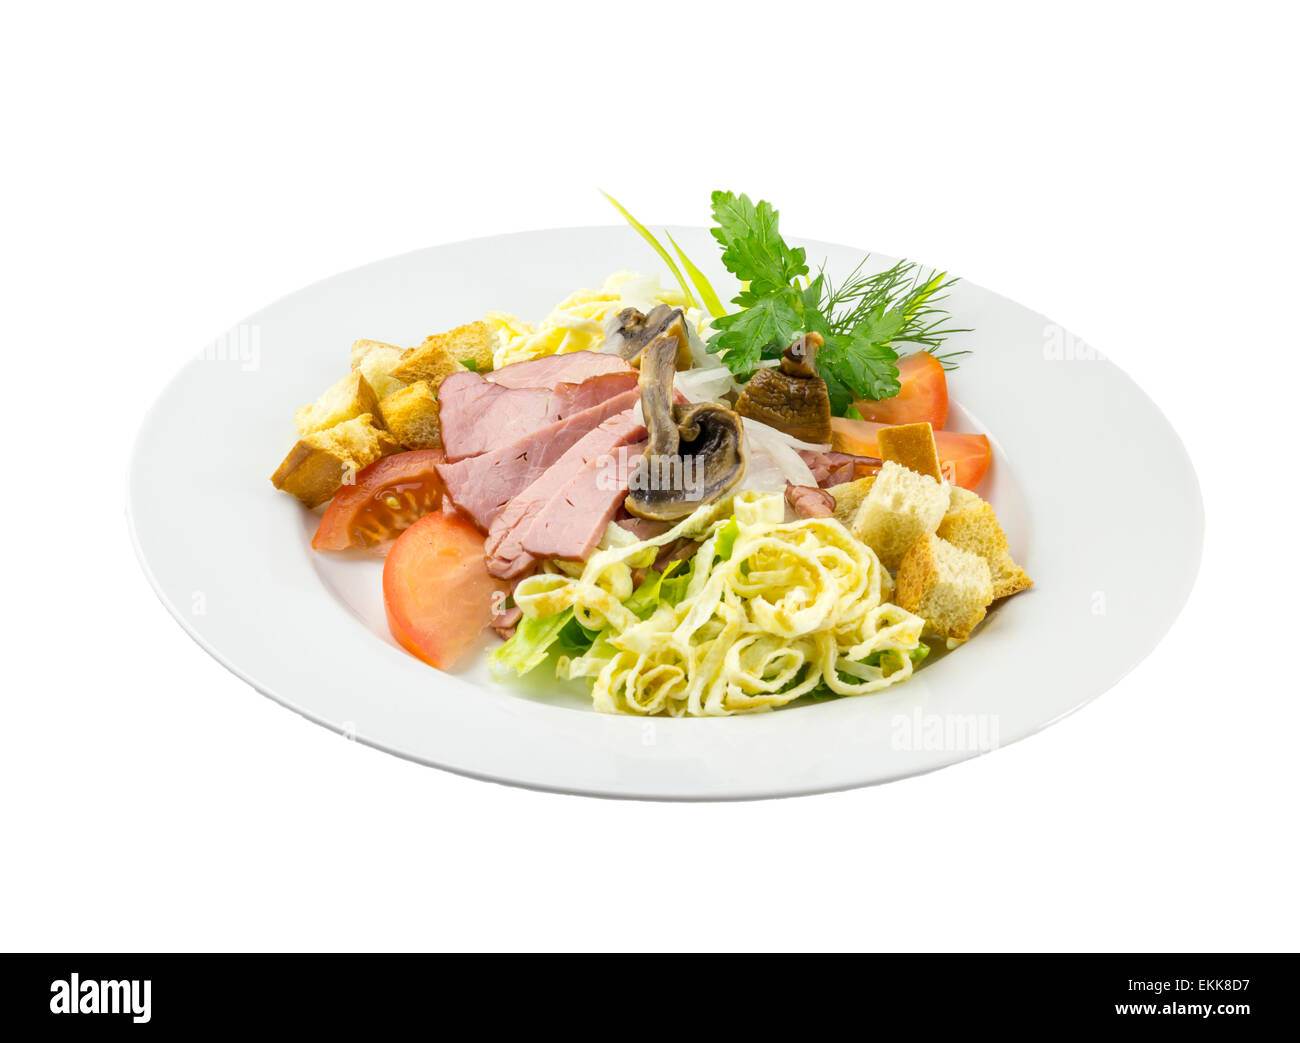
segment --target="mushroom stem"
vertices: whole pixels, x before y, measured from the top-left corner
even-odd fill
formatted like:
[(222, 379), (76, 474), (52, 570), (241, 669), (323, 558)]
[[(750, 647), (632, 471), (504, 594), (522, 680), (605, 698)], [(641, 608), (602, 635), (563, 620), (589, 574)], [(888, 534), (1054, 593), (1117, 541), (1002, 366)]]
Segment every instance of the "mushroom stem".
[(649, 436), (646, 456), (660, 456), (677, 454), (680, 443), (680, 437), (676, 424), (671, 421), (674, 377), (677, 346), (675, 338), (664, 336), (652, 341), (641, 353), (639, 383), (643, 415)]
[(669, 333), (656, 338), (641, 352), (641, 403), (648, 434), (647, 448), (632, 476), (625, 506), (630, 513), (642, 518), (669, 521), (684, 518), (703, 505), (714, 502), (730, 492), (742, 477), (745, 466), (744, 436), (739, 416), (727, 407), (712, 403), (674, 404), (673, 385), (678, 347), (677, 338)]
[(783, 372), (792, 377), (811, 378), (817, 377), (815, 364), (818, 351), (824, 344), (824, 339), (818, 332), (808, 332), (794, 341), (783, 351), (780, 368)]

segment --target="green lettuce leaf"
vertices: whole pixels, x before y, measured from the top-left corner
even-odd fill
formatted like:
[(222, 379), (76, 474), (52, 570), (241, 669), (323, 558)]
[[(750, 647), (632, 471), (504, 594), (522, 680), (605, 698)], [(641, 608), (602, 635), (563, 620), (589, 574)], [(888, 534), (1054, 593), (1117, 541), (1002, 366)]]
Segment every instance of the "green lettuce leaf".
[(573, 609), (569, 609), (545, 618), (522, 618), (513, 635), (490, 655), (494, 666), (512, 669), (521, 677), (544, 662), (552, 645), (557, 641), (568, 624), (577, 625)]
[(738, 522), (734, 516), (718, 532), (715, 544), (715, 556), (720, 560), (729, 560), (731, 556), (740, 531)]
[(657, 609), (660, 602), (660, 592), (663, 578), (666, 573), (659, 573), (653, 569), (649, 569), (644, 580), (622, 604), (640, 619), (646, 619)]
[(571, 608), (568, 612), (571, 618), (560, 630), (557, 641), (558, 646), (563, 653), (571, 657), (583, 655), (588, 652), (599, 635), (599, 631), (588, 630), (579, 623)]
[(661, 603), (673, 606), (680, 604), (685, 598), (695, 570), (695, 557), (686, 562), (673, 561), (665, 570), (661, 581), (659, 594)]

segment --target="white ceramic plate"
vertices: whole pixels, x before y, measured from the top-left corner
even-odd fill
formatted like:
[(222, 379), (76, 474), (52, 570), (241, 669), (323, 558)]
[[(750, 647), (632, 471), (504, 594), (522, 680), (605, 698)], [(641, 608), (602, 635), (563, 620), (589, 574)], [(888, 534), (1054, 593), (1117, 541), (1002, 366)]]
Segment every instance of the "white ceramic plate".
[[(1120, 370), (1038, 314), (976, 286), (959, 282), (949, 302), (957, 325), (974, 329), (952, 345), (974, 351), (950, 379), (954, 428), (988, 432), (996, 458), (981, 491), (997, 508), (1016, 556), (1037, 585), (994, 609), (967, 645), (927, 663), (912, 680), (878, 694), (734, 718), (671, 720), (608, 716), (592, 712), (580, 690), (541, 678), (513, 689), (492, 682), (480, 657), (454, 675), (436, 671), (400, 651), (386, 632), (376, 559), (315, 554), (307, 543), (318, 519), (267, 481), (294, 438), (292, 412), (346, 372), (350, 343), (361, 336), (409, 346), (432, 333), (500, 309), (534, 320), (578, 287), (596, 285), (615, 269), (659, 270), (655, 259), (635, 233), (623, 226), (531, 232), (440, 246), (367, 265), (303, 289), (259, 312), (188, 364), (163, 393), (145, 420), (130, 466), (128, 514), (140, 561), (163, 602), (199, 644), (252, 687), (310, 719), (400, 756), (467, 775), (530, 787), (603, 796), (675, 799), (732, 799), (804, 794), (882, 782), (939, 768), (1034, 733), (1108, 689), (1153, 648), (1173, 621), (1193, 585), (1204, 523), (1195, 473), (1175, 432), (1148, 398)], [(720, 289), (733, 285), (716, 264), (717, 246), (703, 229), (672, 230)], [(864, 254), (843, 246), (797, 240), (832, 273), (847, 272)]]

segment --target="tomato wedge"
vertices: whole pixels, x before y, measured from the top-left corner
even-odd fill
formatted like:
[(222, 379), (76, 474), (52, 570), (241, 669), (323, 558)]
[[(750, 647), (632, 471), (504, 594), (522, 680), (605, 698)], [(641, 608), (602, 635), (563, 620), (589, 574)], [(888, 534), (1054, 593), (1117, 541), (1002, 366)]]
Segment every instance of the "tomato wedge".
[(919, 352), (900, 360), (897, 365), (901, 387), (898, 395), (881, 401), (861, 400), (856, 402), (856, 406), (863, 419), (888, 425), (901, 425), (928, 421), (936, 432), (943, 429), (948, 415), (949, 403), (945, 371), (938, 359), (926, 352)]
[[(935, 430), (934, 435), (942, 470), (951, 483), (974, 490), (986, 474), (993, 458), (988, 436)], [(892, 425), (832, 417), (833, 450), (858, 455), (879, 457), (876, 433), (883, 427)]]
[(509, 590), (509, 583), (491, 577), (486, 570), (483, 535), (467, 520), (434, 512), (418, 520), (398, 537), (386, 557), (383, 573), (383, 593), (389, 629), (399, 644), (418, 658), (438, 668), (448, 668), (472, 646), (493, 617), (501, 594)]
[(357, 474), (355, 484), (343, 486), (328, 506), (312, 540), (312, 547), (319, 551), (372, 545), (396, 537), (420, 518), (440, 508), (444, 489), (434, 466), (446, 460), (442, 450), (430, 449), (401, 453), (382, 458)]

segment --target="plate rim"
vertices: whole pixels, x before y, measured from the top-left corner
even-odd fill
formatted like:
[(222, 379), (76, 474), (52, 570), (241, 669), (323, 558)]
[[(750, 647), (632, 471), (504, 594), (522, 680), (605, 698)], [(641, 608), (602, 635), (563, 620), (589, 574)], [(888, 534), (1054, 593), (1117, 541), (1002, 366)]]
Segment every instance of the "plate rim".
[[(615, 799), (674, 802), (731, 802), (815, 795), (877, 785), (928, 773), (981, 756), (984, 750), (947, 751), (932, 761), (880, 774), (771, 789), (741, 787), (721, 792), (652, 792), (631, 788), (594, 785), (579, 787), (523, 776), (512, 776), (432, 759), (359, 733), (346, 737), (397, 757), (473, 779), (545, 792)], [(125, 514), (133, 551), (151, 588), (172, 617), (200, 648), (256, 692), (336, 734), (348, 735), (340, 724), (314, 711), (291, 695), (276, 692), (238, 664), (237, 653), (222, 652), (204, 634), (201, 628), (170, 599), (142, 543), (133, 492), (145, 438), (170, 391), (180, 385), (199, 358), (192, 354), (183, 361), (160, 388), (141, 417), (129, 454), (125, 474)], [(1200, 481), (1183, 438), (1148, 392), (1117, 364), (1113, 371), (1130, 384), (1167, 430), (1188, 476), (1195, 516), (1195, 545), (1188, 569), (1182, 575), (1176, 605), (1163, 616), (1158, 630), (1138, 655), (1131, 657), (1108, 683), (1058, 713), (1041, 720), (993, 748), (1009, 746), (1063, 720), (1111, 690), (1156, 649), (1182, 615), (1200, 577), (1205, 539), (1204, 501)], [(233, 330), (297, 297), (379, 265), (396, 264), (421, 255), (468, 245), (483, 246), (531, 236), (620, 232), (627, 226), (610, 224), (537, 228), (437, 243), (372, 260), (331, 274), (281, 295), (229, 327)], [(788, 239), (802, 246), (865, 253), (882, 260), (892, 260), (891, 256), (848, 245), (793, 236)], [(979, 284), (963, 279), (966, 288), (1048, 321), (1045, 316)], [(672, 232), (708, 232), (700, 226), (667, 225)], [(672, 723), (698, 728), (705, 722), (685, 719)], [(740, 716), (713, 720), (717, 722), (755, 719)], [(612, 718), (642, 723), (644, 718)], [(469, 684), (451, 675), (441, 675), (462, 684)], [(995, 439), (997, 429), (986, 428)]]

